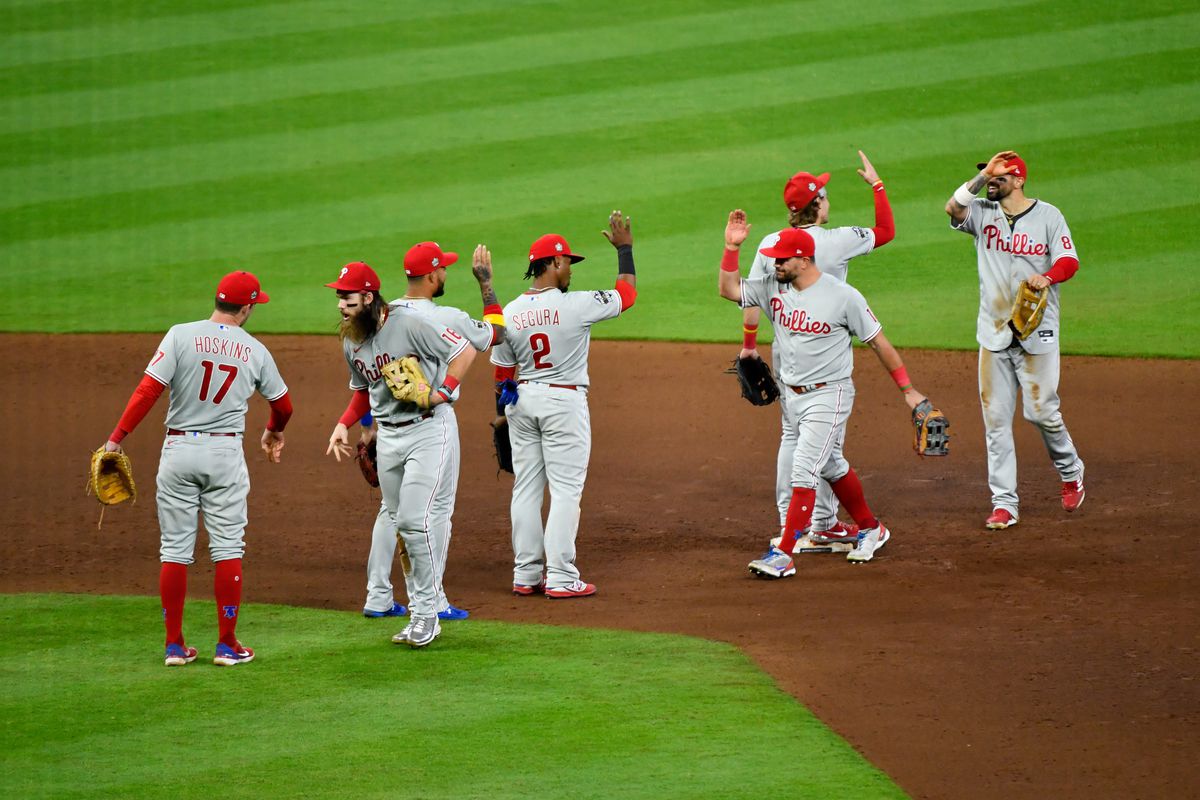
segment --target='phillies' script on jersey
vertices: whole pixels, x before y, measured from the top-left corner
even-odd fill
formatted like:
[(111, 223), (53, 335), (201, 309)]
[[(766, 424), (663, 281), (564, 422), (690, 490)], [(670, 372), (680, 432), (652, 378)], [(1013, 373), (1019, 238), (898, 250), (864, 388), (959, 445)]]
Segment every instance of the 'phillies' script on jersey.
[(783, 301), (778, 297), (770, 297), (771, 318), (774, 322), (794, 332), (821, 335), (829, 334), (832, 330), (831, 325), (808, 317), (806, 311), (794, 309), (790, 311), (785, 309)]
[(984, 244), (985, 248), (990, 250), (994, 249), (1015, 255), (1042, 256), (1049, 254), (1049, 245), (1036, 242), (1031, 243), (1031, 237), (1026, 233), (1013, 233), (1010, 240), (1006, 240), (1000, 229), (994, 225), (988, 225), (983, 228)]

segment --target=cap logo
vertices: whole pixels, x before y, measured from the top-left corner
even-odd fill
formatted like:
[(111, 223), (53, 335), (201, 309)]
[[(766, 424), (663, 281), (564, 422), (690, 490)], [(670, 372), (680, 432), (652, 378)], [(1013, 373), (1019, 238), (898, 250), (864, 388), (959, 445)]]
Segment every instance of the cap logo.
[(555, 249), (557, 252), (561, 252), (563, 250), (563, 246), (560, 242), (555, 244)]
[(226, 296), (224, 292), (218, 292), (218, 297), (223, 300), (224, 300)]
[(256, 299), (258, 295), (258, 291), (257, 290), (250, 292), (250, 299)]
[(439, 258), (435, 257), (436, 258), (433, 258), (431, 262), (432, 266), (437, 267), (438, 267), (440, 263)]
[(811, 191), (815, 191), (817, 188), (815, 182), (810, 182), (808, 185), (808, 190)]

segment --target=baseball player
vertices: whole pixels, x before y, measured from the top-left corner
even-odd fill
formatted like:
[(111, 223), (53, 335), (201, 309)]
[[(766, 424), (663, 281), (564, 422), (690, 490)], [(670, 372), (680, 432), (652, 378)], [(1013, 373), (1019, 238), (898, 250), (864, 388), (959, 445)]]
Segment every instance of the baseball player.
[[(979, 346), (979, 390), (986, 435), (989, 480), (993, 511), (984, 523), (988, 529), (1005, 529), (1019, 522), (1016, 461), (1012, 425), (1019, 388), (1025, 418), (1037, 426), (1062, 483), (1061, 500), (1065, 511), (1076, 511), (1085, 499), (1084, 465), (1062, 419), (1057, 391), (1060, 373), (1059, 336), (1060, 306), (1059, 285), (1073, 277), (1080, 265), (1070, 230), (1060, 210), (1048, 203), (1027, 197), (1023, 191), (1028, 177), (1026, 162), (1013, 151), (1002, 151), (978, 166), (980, 173), (957, 189), (945, 206), (952, 228), (974, 236), (981, 293), (976, 336)], [(1038, 328), (1024, 341), (1017, 336), (1010, 317), (1015, 296), (1022, 279), (1034, 290), (1049, 289), (1046, 310)], [(974, 196), (986, 185), (986, 199)]]
[[(856, 171), (872, 189), (875, 211), (875, 226), (871, 228), (853, 227), (827, 228), (830, 204), (825, 187), (830, 177), (829, 172), (818, 175), (800, 171), (789, 180), (784, 189), (784, 200), (788, 209), (790, 227), (807, 231), (816, 243), (818, 268), (824, 274), (846, 282), (850, 259), (868, 254), (892, 241), (895, 236), (893, 214), (883, 182), (865, 154), (859, 150), (862, 167)], [(858, 531), (857, 525), (839, 521), (833, 492), (826, 481), (818, 480), (812, 528), (807, 538), (815, 544), (855, 542)], [(788, 417), (789, 403), (782, 405), (782, 435), (777, 457), (776, 494), (780, 525), (784, 526), (792, 492), (791, 477), (793, 456), (796, 446), (797, 426)], [(738, 358), (759, 357), (756, 339), (761, 310), (756, 305), (743, 309), (743, 346)], [(765, 236), (757, 249), (748, 277), (754, 279), (775, 276), (775, 262), (761, 252), (778, 242), (779, 231)], [(776, 376), (780, 374), (779, 349), (772, 350), (772, 366)]]
[(250, 483), (241, 442), (250, 396), (256, 391), (270, 402), (270, 416), (260, 441), (269, 461), (279, 463), (284, 445), (283, 430), (293, 411), (288, 390), (268, 349), (243, 329), (256, 306), (270, 300), (253, 274), (239, 270), (222, 277), (216, 290), (215, 307), (209, 319), (171, 326), (156, 350), (104, 449), (118, 451), (124, 438), (136, 428), (166, 388), (170, 395), (157, 481), (156, 501), (160, 528), (160, 592), (166, 635), (165, 665), (180, 666), (196, 660), (197, 650), (186, 645), (182, 629), (188, 565), (192, 564), (198, 529), (198, 513), (203, 512), (214, 567), (219, 637), (213, 663), (224, 667), (252, 662), (255, 652), (238, 641), (236, 634), (243, 588), (242, 560)]
[[(511, 438), (515, 479), (511, 507), (514, 564), (513, 593), (524, 596), (542, 593), (550, 599), (582, 598), (596, 594), (596, 585), (582, 581), (575, 563), (580, 504), (591, 449), (591, 430), (587, 398), (589, 379), (587, 370), (591, 325), (616, 316), (633, 306), (637, 295), (630, 220), (618, 210), (611, 213), (605, 235), (618, 251), (618, 273), (614, 290), (568, 292), (573, 265), (585, 259), (573, 252), (562, 235), (546, 234), (531, 244), (526, 278), (534, 280), (531, 288), (503, 308), (507, 339), (493, 350), (491, 361), (497, 366), (496, 378)], [(542, 517), (543, 494), (549, 484), (550, 506), (544, 527)]]
[[(449, 517), (458, 470), (458, 432), (450, 404), (459, 398), (459, 384), (476, 353), (465, 337), (430, 318), (425, 312), (400, 304), (386, 305), (378, 291), (379, 279), (367, 265), (357, 262), (344, 268), (338, 280), (328, 285), (336, 289), (344, 319), (340, 330), (350, 375), (351, 401), (332, 432), (327, 450), (339, 460), (351, 454), (347, 429), (370, 411), (377, 426), (377, 466), (383, 501), (393, 538), (398, 536), (411, 610), (410, 623), (391, 640), (415, 648), (426, 647), (441, 634), (438, 603), (444, 596), (439, 575), (447, 544), (440, 537), (449, 535)], [(382, 374), (386, 364), (408, 356), (415, 357), (431, 386), (439, 387), (431, 394), (428, 409), (394, 397)], [(424, 276), (455, 260), (435, 246), (414, 248), (405, 259), (406, 273)], [(388, 582), (393, 551), (383, 546), (374, 534), (368, 585)]]
[(810, 232), (796, 227), (780, 232), (774, 244), (760, 251), (775, 264), (773, 276), (739, 279), (738, 253), (750, 230), (744, 211), (736, 210), (729, 215), (719, 282), (720, 295), (745, 307), (755, 305), (768, 313), (776, 332), (775, 349), (779, 351), (782, 400), (788, 405), (787, 416), (796, 427), (790, 482), (791, 495), (780, 544), (747, 565), (754, 574), (778, 579), (796, 574), (791, 551), (811, 522), (818, 478), (824, 479), (859, 527), (854, 549), (846, 555), (850, 562), (867, 562), (890, 539), (890, 532), (874, 515), (866, 502), (859, 479), (842, 454), (845, 430), (854, 401), (852, 335), (869, 345), (902, 391), (911, 410), (925, 398), (912, 384), (897, 352), (882, 333), (882, 327), (857, 289), (820, 271), (815, 258), (816, 244)]
[[(418, 310), (467, 339), (476, 350), (484, 351), (503, 338), (502, 311), (492, 286), (491, 252), (482, 244), (474, 251), (472, 272), (479, 284), (484, 310), (484, 321), (474, 320), (465, 312), (453, 307), (436, 304), (432, 299), (443, 296), (448, 267), (457, 262), (457, 254), (443, 252), (435, 242), (423, 242), (410, 249), (403, 260), (409, 284), (405, 296), (393, 304)], [(442, 493), (434, 502), (433, 538), (437, 545), (437, 613), (441, 621), (469, 618), (469, 611), (450, 605), (444, 591), (444, 577), (461, 457), (456, 416), (451, 406), (446, 411), (446, 423), (454, 432), (449, 441), (446, 479), (441, 483)], [(407, 610), (395, 601), (390, 580), (397, 542), (395, 531), (385, 506), (382, 502), (374, 526), (368, 568), (367, 600), (362, 614), (368, 617), (402, 616)], [(338, 281), (327, 285), (342, 292), (362, 291), (378, 295), (379, 279), (367, 265), (357, 262), (345, 267)], [(376, 435), (369, 421), (365, 421), (363, 439), (368, 442)]]

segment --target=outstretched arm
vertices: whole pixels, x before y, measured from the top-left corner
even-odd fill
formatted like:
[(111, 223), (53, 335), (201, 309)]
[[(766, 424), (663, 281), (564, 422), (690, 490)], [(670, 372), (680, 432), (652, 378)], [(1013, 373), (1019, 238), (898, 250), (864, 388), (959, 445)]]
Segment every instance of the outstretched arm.
[(741, 279), (738, 258), (740, 247), (747, 237), (751, 227), (743, 210), (737, 209), (730, 212), (725, 233), (725, 247), (719, 275), (719, 296), (741, 305)]
[(881, 331), (867, 342), (879, 359), (884, 368), (888, 371), (904, 395), (905, 400), (911, 410), (927, 398), (915, 389), (908, 376), (900, 355)]
[(881, 178), (863, 151), (859, 150), (858, 153), (862, 161), (863, 167), (857, 171), (866, 183), (872, 187), (875, 207), (875, 225), (872, 229), (874, 236), (874, 248), (883, 247), (895, 238), (895, 227), (893, 213)]
[(490, 323), (493, 329), (492, 347), (504, 340), (506, 330), (502, 310), (492, 284), (492, 260), (490, 251), (484, 244), (478, 244), (473, 254), (472, 272), (479, 285), (483, 307), (484, 320)]

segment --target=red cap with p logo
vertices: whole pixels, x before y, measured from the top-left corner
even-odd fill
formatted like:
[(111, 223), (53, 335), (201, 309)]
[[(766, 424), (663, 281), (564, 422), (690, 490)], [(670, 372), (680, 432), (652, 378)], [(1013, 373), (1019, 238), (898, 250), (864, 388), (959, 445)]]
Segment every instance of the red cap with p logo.
[(218, 284), (216, 295), (216, 299), (222, 302), (239, 305), (256, 304), (261, 304), (269, 302), (269, 296), (261, 290), (259, 280), (251, 273), (243, 271), (237, 271), (225, 275)]

